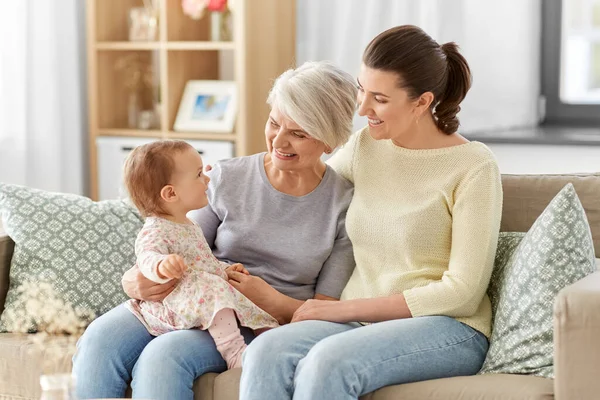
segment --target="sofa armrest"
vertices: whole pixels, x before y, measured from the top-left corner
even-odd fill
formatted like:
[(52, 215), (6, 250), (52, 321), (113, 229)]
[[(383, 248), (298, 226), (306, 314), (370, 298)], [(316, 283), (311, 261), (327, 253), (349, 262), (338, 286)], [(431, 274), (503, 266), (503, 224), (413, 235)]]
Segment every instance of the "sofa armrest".
[(9, 238), (0, 226), (0, 315), (4, 308), (4, 304), (9, 284), (9, 275), (10, 265), (13, 253), (14, 247), (14, 243), (10, 237)]
[(555, 400), (593, 399), (600, 393), (600, 339), (600, 272), (596, 272), (581, 280), (561, 290), (556, 299), (554, 306), (554, 344)]

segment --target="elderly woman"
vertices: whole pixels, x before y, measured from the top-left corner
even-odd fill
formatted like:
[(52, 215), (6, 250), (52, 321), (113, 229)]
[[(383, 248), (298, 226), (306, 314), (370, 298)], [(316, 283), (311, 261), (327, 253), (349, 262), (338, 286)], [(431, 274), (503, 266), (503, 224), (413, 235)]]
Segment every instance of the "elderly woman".
[[(352, 77), (328, 63), (314, 62), (286, 72), (277, 79), (268, 98), (271, 112), (264, 128), (268, 152), (217, 163), (212, 171), (208, 195), (210, 205), (188, 216), (200, 225), (216, 257), (224, 261), (243, 264), (251, 274), (231, 273), (230, 278), (232, 285), (283, 324), (289, 323), (295, 311), (308, 299), (338, 300), (354, 268), (352, 247), (345, 228), (345, 216), (352, 197), (352, 185), (321, 160), (322, 155), (345, 143), (351, 134), (357, 89)], [(82, 398), (123, 397), (130, 381), (134, 397), (161, 399), (193, 399), (193, 381), (204, 373), (225, 371), (226, 365), (207, 331), (183, 329), (154, 338), (132, 314), (121, 305), (94, 321), (80, 340), (74, 362), (74, 372), (78, 378), (78, 395)], [(160, 301), (172, 290), (174, 283), (160, 285), (147, 281), (135, 266), (125, 274), (122, 285), (131, 298)], [(241, 329), (247, 343), (255, 337), (253, 331)]]

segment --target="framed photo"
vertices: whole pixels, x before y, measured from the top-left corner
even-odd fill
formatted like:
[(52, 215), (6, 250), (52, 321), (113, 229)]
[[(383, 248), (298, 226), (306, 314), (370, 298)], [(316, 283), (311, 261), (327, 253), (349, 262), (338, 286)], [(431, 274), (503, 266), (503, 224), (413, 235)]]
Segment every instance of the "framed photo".
[(174, 127), (174, 131), (199, 132), (220, 132), (229, 133), (233, 131), (238, 104), (238, 97), (236, 85), (234, 81), (207, 80), (193, 80), (187, 82), (179, 107)]

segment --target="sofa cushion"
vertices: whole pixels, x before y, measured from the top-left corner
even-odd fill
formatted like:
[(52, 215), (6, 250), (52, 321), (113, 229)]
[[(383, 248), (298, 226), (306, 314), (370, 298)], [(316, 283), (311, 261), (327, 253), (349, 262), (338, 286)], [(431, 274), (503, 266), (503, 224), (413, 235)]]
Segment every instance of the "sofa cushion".
[(493, 324), (489, 350), (480, 373), (504, 373), (529, 374), (553, 378), (553, 305), (558, 292), (565, 287), (597, 271), (591, 234), (585, 213), (572, 184), (568, 184), (556, 196), (538, 218), (527, 234), (501, 234), (494, 268), (488, 293), (492, 302)]
[[(498, 374), (496, 375), (487, 375), (447, 378), (431, 380), (420, 382), (388, 386), (360, 397), (360, 400), (395, 400), (399, 399), (422, 400), (479, 400), (483, 399), (506, 400), (553, 400), (553, 380), (530, 376), (508, 375)], [(239, 381), (241, 374), (241, 369), (233, 369), (220, 374), (206, 374), (198, 380), (214, 381), (214, 399), (223, 400), (237, 400), (239, 396)]]
[(553, 389), (553, 380), (539, 377), (497, 374), (447, 378), (412, 383), (385, 387), (361, 398), (361, 400), (395, 400), (400, 399), (423, 400), (481, 400), (485, 399), (502, 400), (554, 400)]
[(595, 253), (600, 257), (600, 174), (564, 174), (560, 175), (503, 175), (502, 180), (504, 197), (501, 227), (502, 232), (527, 232), (538, 217), (558, 191), (568, 183), (572, 183), (586, 212), (594, 241)]
[[(126, 300), (120, 282), (123, 272), (132, 266), (135, 260), (134, 243), (137, 233), (143, 224), (141, 218), (135, 209), (125, 202), (120, 200), (96, 202), (81, 196), (48, 192), (21, 186), (0, 183), (0, 207), (4, 228), (15, 244), (10, 270), (10, 282), (4, 310), (11, 309), (18, 317), (24, 314), (24, 307), (19, 301), (18, 289), (24, 281), (49, 281), (63, 298), (77, 307), (91, 310), (98, 314), (105, 312)], [(2, 313), (0, 329), (6, 331), (6, 313)]]

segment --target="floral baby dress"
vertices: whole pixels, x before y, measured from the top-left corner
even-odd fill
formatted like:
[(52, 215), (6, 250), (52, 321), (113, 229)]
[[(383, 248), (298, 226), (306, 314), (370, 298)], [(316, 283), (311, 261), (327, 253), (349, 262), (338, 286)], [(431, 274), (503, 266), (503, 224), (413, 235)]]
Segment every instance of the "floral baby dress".
[(133, 300), (126, 301), (126, 306), (146, 327), (151, 335), (157, 336), (171, 331), (196, 328), (205, 330), (210, 326), (216, 313), (222, 309), (230, 308), (234, 310), (241, 325), (253, 329), (278, 327), (278, 323), (273, 317), (253, 303), (228, 283), (225, 269), (229, 264), (217, 260), (208, 245), (200, 227), (193, 224), (182, 224), (156, 217), (148, 217), (136, 240), (135, 248), (138, 266), (144, 275), (154, 281), (161, 283), (168, 281), (159, 279), (155, 272), (155, 268), (168, 254), (177, 254), (183, 257), (188, 269), (176, 287), (162, 302)]

